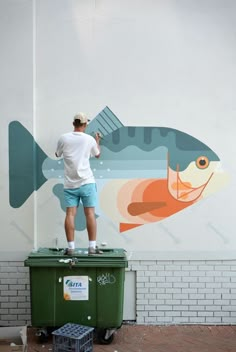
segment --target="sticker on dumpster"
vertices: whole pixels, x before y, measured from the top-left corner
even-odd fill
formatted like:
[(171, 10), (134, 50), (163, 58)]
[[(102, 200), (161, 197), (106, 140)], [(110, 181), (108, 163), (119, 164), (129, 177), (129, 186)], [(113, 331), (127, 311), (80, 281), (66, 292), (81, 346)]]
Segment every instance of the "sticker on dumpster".
[(64, 277), (64, 299), (67, 300), (88, 300), (88, 276), (68, 276)]
[(113, 284), (117, 281), (116, 280), (115, 276), (109, 273), (104, 273), (106, 274), (99, 275), (97, 278), (97, 282), (101, 285)]

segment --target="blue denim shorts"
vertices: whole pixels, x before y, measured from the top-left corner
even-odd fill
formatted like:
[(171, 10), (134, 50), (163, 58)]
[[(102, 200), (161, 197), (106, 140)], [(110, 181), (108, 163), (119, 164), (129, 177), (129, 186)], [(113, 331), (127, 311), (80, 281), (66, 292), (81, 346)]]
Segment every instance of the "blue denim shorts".
[(96, 184), (94, 183), (89, 183), (91, 184), (87, 184), (80, 186), (82, 187), (71, 189), (64, 189), (64, 195), (66, 206), (67, 207), (78, 207), (80, 202), (81, 201), (84, 207), (95, 207), (97, 202), (97, 193)]

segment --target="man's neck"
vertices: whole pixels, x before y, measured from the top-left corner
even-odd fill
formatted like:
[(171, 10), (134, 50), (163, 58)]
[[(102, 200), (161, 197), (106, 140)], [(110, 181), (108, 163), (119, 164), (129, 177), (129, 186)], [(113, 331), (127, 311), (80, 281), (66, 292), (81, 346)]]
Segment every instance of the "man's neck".
[(83, 127), (75, 127), (74, 130), (74, 132), (84, 132), (85, 130), (85, 128)]

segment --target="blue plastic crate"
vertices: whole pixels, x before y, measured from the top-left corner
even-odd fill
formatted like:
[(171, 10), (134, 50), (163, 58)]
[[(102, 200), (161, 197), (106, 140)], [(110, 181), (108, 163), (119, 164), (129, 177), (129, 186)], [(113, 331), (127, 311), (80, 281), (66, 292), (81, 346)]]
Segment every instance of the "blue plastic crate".
[(93, 352), (93, 332), (94, 328), (76, 324), (68, 323), (67, 324), (58, 329), (53, 332), (53, 352)]

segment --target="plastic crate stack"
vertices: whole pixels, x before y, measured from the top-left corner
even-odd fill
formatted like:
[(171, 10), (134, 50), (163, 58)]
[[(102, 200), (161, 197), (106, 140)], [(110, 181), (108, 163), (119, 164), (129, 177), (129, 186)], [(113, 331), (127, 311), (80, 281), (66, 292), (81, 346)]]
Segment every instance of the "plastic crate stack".
[(93, 332), (94, 328), (76, 324), (68, 323), (67, 324), (58, 329), (53, 332), (53, 352), (93, 352)]

